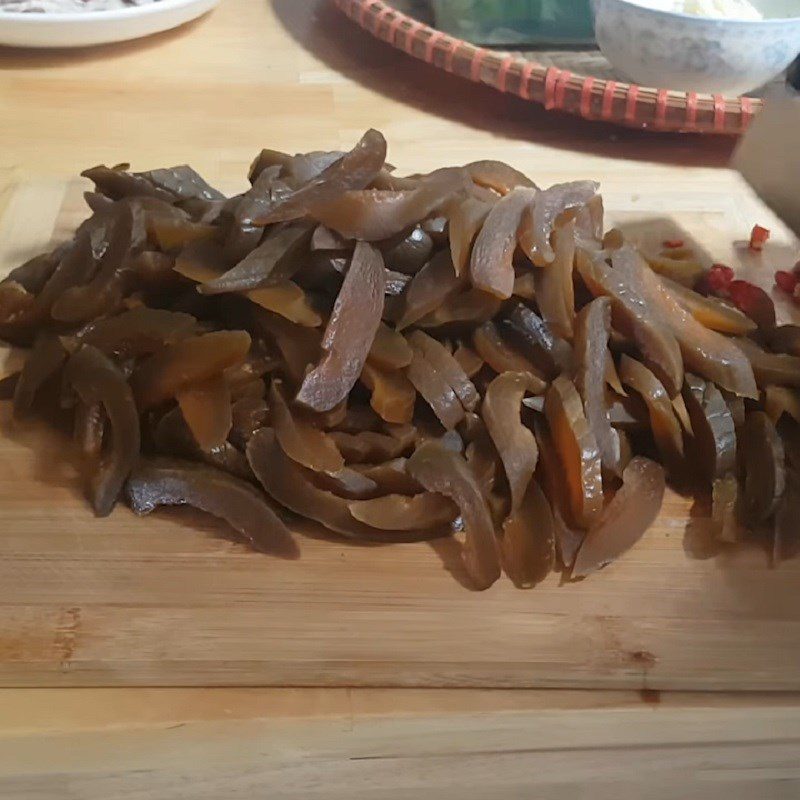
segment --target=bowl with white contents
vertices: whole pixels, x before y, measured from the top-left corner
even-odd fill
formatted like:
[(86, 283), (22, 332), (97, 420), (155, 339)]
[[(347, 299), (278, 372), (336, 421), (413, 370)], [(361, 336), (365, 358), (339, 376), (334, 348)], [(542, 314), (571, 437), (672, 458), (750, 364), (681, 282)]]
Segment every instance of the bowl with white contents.
[(0, 45), (24, 47), (78, 47), (130, 40), (174, 28), (202, 15), (218, 4), (219, 0), (0, 0)]
[(593, 0), (595, 12), (595, 31), (599, 47), (621, 77), (646, 86), (666, 86), (676, 90), (739, 95), (748, 93), (766, 84), (785, 70), (800, 52), (800, 0)]

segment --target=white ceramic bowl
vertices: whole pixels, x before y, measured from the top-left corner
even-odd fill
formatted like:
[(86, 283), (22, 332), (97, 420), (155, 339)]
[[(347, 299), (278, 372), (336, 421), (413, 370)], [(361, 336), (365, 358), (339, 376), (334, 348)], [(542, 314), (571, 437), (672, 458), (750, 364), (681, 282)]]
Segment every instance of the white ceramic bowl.
[(767, 19), (755, 21), (703, 17), (646, 8), (628, 0), (594, 0), (596, 39), (602, 52), (622, 77), (642, 85), (689, 91), (740, 95), (764, 85), (783, 71), (800, 52), (800, 0), (754, 0), (753, 4)]
[(0, 12), (0, 45), (41, 48), (50, 47), (78, 47), (124, 41), (164, 31), (176, 27), (200, 16), (218, 4), (219, 0), (161, 0), (151, 4), (107, 11), (90, 11), (70, 13), (46, 13)]

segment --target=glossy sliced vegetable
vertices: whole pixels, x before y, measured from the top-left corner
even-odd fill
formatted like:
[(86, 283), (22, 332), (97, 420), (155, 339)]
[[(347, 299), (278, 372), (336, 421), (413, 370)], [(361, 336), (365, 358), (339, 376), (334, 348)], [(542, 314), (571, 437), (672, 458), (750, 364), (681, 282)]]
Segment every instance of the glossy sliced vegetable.
[(417, 188), (398, 191), (367, 190), (363, 191), (349, 191), (324, 206), (316, 206), (311, 213), (313, 217), (347, 238), (373, 242), (389, 238), (398, 234), (443, 207), (454, 195), (463, 190), (466, 184), (466, 175), (461, 169), (442, 169), (430, 174), (421, 181)]
[(140, 410), (145, 410), (169, 399), (186, 386), (206, 380), (220, 374), (227, 368), (243, 360), (249, 350), (251, 339), (245, 331), (215, 331), (175, 342), (141, 362), (131, 375), (131, 385)]
[(602, 196), (596, 194), (584, 206), (578, 207), (574, 214), (576, 229), (576, 237), (581, 246), (599, 250), (605, 248), (604, 239), (604, 208)]
[(382, 432), (388, 432), (381, 418), (371, 407), (359, 404), (353, 404), (348, 406), (342, 419), (334, 427), (338, 430), (344, 431), (350, 433), (357, 433), (367, 430)]
[(603, 511), (598, 521), (588, 532), (578, 552), (572, 571), (572, 578), (580, 578), (606, 566), (628, 551), (644, 534), (655, 520), (661, 508), (665, 489), (665, 478), (663, 469), (652, 460), (636, 456), (624, 470), (622, 486)]
[(715, 478), (722, 477), (735, 470), (737, 445), (734, 421), (729, 408), (721, 394), (714, 384), (706, 382), (694, 375), (687, 374), (683, 396), (689, 413), (700, 469), (705, 480), (711, 484)]
[(13, 398), (13, 407), (15, 416), (20, 416), (29, 411), (37, 395), (47, 381), (57, 374), (67, 359), (67, 352), (58, 337), (53, 334), (43, 332), (38, 335), (33, 348), (20, 373), (15, 386)]
[(83, 458), (96, 462), (100, 458), (107, 421), (107, 416), (101, 403), (97, 402), (86, 403), (78, 402), (76, 406), (73, 427), (73, 437)]
[(314, 424), (326, 430), (334, 429), (341, 425), (347, 417), (348, 403), (348, 397), (329, 410), (324, 412), (315, 412), (309, 409), (305, 411), (309, 419)]
[(368, 462), (381, 462), (400, 457), (414, 442), (403, 439), (399, 439), (387, 434), (371, 431), (361, 431), (357, 433), (349, 433), (342, 431), (331, 431), (328, 435), (335, 444), (347, 462), (363, 463)]
[(322, 337), (318, 330), (297, 325), (279, 315), (273, 314), (257, 309), (254, 318), (257, 327), (266, 334), (275, 344), (280, 353), (286, 375), (294, 384), (299, 385), (305, 376), (308, 369), (320, 359)]
[(10, 283), (19, 285), (24, 288), (26, 292), (36, 294), (41, 291), (54, 272), (64, 254), (64, 248), (56, 248), (55, 250), (33, 257), (21, 265), (11, 270), (3, 279), (0, 286)]
[(696, 320), (708, 328), (722, 333), (743, 336), (756, 330), (757, 326), (751, 319), (734, 306), (728, 304), (713, 296), (704, 296), (676, 282), (661, 276), (661, 283), (669, 290), (684, 309), (690, 313)]
[(503, 463), (511, 494), (511, 516), (518, 511), (531, 481), (538, 459), (538, 450), (533, 432), (521, 422), (521, 403), (528, 386), (528, 379), (525, 373), (504, 372), (496, 377), (486, 389), (481, 411), (485, 424)]
[(563, 468), (563, 478), (566, 484), (568, 501), (568, 512), (572, 520), (579, 526), (590, 527), (599, 517), (603, 504), (603, 493), (600, 456), (596, 440), (586, 419), (580, 397), (572, 381), (562, 375), (552, 382), (545, 396), (545, 412), (554, 445)]
[(408, 462), (408, 470), (428, 491), (441, 493), (453, 500), (458, 507), (465, 529), (464, 564), (476, 588), (482, 590), (492, 585), (500, 575), (500, 561), (493, 523), (486, 501), (474, 475), (464, 458), (433, 441), (420, 445)]
[(311, 151), (313, 152), (295, 154), (286, 165), (286, 173), (298, 181), (309, 181), (316, 177), (329, 167), (340, 160), (346, 154), (341, 151)]
[(413, 354), (411, 348), (403, 335), (380, 321), (373, 342), (367, 357), (368, 362), (379, 368), (390, 370), (400, 369), (410, 364)]
[(307, 476), (319, 488), (332, 492), (340, 497), (352, 500), (364, 500), (374, 498), (382, 494), (376, 482), (348, 466), (346, 466), (334, 473), (313, 472)]
[(788, 324), (778, 326), (763, 332), (763, 334), (770, 349), (778, 353), (784, 353), (798, 357), (800, 357), (800, 326)]
[(573, 365), (573, 355), (571, 346), (564, 340), (554, 334), (543, 320), (525, 304), (518, 302), (511, 307), (503, 321), (505, 328), (524, 349), (526, 353), (542, 371), (551, 378), (563, 372), (571, 372)]
[(125, 358), (137, 357), (155, 352), (165, 346), (197, 333), (198, 323), (194, 317), (184, 313), (146, 307), (139, 307), (116, 315), (95, 320), (84, 326), (75, 336), (77, 342), (91, 345), (110, 355)]
[(327, 434), (291, 412), (287, 402), (277, 382), (272, 382), (270, 394), (270, 406), (275, 434), (282, 449), (288, 456), (301, 465), (316, 472), (335, 473), (344, 468), (344, 460), (333, 439)]
[(551, 263), (556, 256), (550, 242), (550, 238), (557, 221), (564, 213), (585, 206), (596, 196), (599, 185), (592, 181), (575, 181), (570, 183), (558, 184), (537, 193), (535, 201), (532, 206), (528, 218), (532, 235), (532, 239), (536, 249), (534, 263)]
[(223, 274), (200, 285), (199, 292), (206, 294), (216, 294), (237, 291), (245, 291), (282, 283), (289, 279), (300, 266), (299, 257), (302, 251), (308, 247), (314, 228), (312, 223), (305, 221), (299, 221), (282, 226), (276, 226), (269, 231), (262, 242), (234, 267)]
[(535, 300), (536, 295), (535, 286), (535, 277), (536, 273), (532, 270), (522, 272), (516, 271), (513, 291), (513, 295), (524, 300)]
[(143, 175), (136, 175), (120, 169), (100, 165), (85, 170), (80, 174), (93, 182), (98, 192), (114, 200), (118, 200), (124, 197), (143, 196), (155, 197), (171, 203), (175, 198), (173, 193), (157, 186)]
[(321, 325), (322, 319), (315, 309), (311, 305), (305, 293), (298, 285), (288, 280), (271, 286), (250, 290), (245, 293), (246, 297), (254, 303), (267, 310), (277, 313), (290, 321), (306, 327), (316, 327)]
[(69, 286), (53, 303), (51, 313), (55, 319), (66, 322), (84, 322), (116, 309), (127, 292), (131, 275), (128, 263), (128, 254), (134, 247), (143, 227), (143, 216), (130, 205), (125, 203), (117, 206), (106, 250), (98, 265), (97, 272), (87, 284)]
[(555, 228), (552, 235), (555, 256), (552, 263), (542, 269), (534, 271), (535, 295), (542, 317), (554, 334), (568, 340), (572, 340), (575, 314), (575, 302), (573, 282), (573, 267), (575, 255), (575, 221), (571, 221)]
[(529, 588), (534, 586), (546, 577), (553, 568), (555, 560), (555, 530), (552, 512), (546, 497), (536, 482), (530, 482), (522, 501), (518, 508), (510, 513), (503, 523), (500, 544), (503, 569), (517, 588)]
[(221, 373), (203, 381), (191, 384), (177, 391), (175, 396), (183, 416), (201, 450), (210, 450), (223, 446), (227, 439), (233, 425), (230, 388)]
[(400, 331), (413, 324), (438, 307), (463, 284), (463, 280), (456, 275), (448, 251), (440, 251), (416, 274), (401, 297), (403, 304), (403, 311), (396, 327)]
[(110, 514), (122, 490), (123, 486), (139, 456), (140, 446), (140, 429), (138, 413), (131, 390), (123, 374), (109, 358), (95, 348), (85, 345), (72, 355), (65, 368), (65, 380), (87, 405), (102, 404), (110, 429), (110, 446), (107, 456), (97, 452), (98, 460), (87, 465), (87, 489), (92, 506), (98, 517)]
[(240, 212), (239, 222), (260, 225), (300, 218), (329, 203), (338, 200), (346, 191), (365, 188), (378, 173), (385, 162), (386, 150), (386, 141), (379, 132), (370, 128), (352, 150), (330, 164), (297, 189), (260, 208), (252, 217), (245, 209)]
[(454, 392), (466, 411), (473, 411), (476, 407), (480, 398), (476, 388), (452, 354), (440, 342), (421, 331), (413, 331), (408, 337), (408, 341), (412, 348), (418, 350), (435, 371), (443, 378)]
[(265, 399), (260, 396), (243, 396), (233, 402), (231, 410), (232, 414), (232, 425), (229, 438), (236, 446), (243, 449), (255, 431), (267, 424), (269, 417), (269, 410)]
[[(574, 343), (576, 369), (575, 384), (583, 400), (585, 415), (597, 443), (603, 467), (619, 476), (622, 470), (619, 434), (612, 428), (606, 403), (605, 383), (610, 359), (608, 347), (611, 319), (611, 304), (607, 297), (598, 297), (583, 308), (576, 318)], [(555, 268), (555, 263), (543, 271)]]
[(646, 404), (649, 412), (651, 429), (655, 440), (665, 462), (670, 468), (677, 467), (683, 458), (684, 451), (682, 427), (676, 415), (671, 401), (663, 385), (646, 366), (624, 354), (620, 362), (620, 377), (624, 384), (638, 393)]
[(416, 273), (430, 258), (433, 252), (434, 245), (430, 236), (421, 226), (417, 225), (408, 233), (404, 232), (384, 243), (381, 247), (385, 263), (389, 269), (410, 275)]
[(0, 325), (12, 326), (22, 320), (30, 310), (35, 300), (35, 296), (29, 292), (20, 284), (14, 281), (5, 280), (0, 283)]
[(466, 326), (478, 325), (493, 318), (499, 311), (502, 304), (501, 300), (478, 289), (470, 288), (456, 294), (452, 294), (441, 303), (438, 307), (421, 318), (415, 323), (419, 328), (430, 329), (442, 328), (446, 326), (449, 330), (456, 329), (461, 330)]
[(429, 492), (424, 492), (409, 496), (390, 494), (371, 499), (349, 503), (350, 512), (357, 520), (377, 528), (392, 530), (406, 530), (418, 528), (432, 528), (450, 524), (454, 521), (459, 512), (453, 501), (440, 494)]
[(323, 225), (317, 225), (313, 232), (310, 243), (310, 248), (312, 251), (319, 250), (331, 250), (336, 251), (352, 249), (353, 242), (341, 236), (337, 233), (327, 228)]
[(643, 255), (652, 269), (664, 279), (669, 279), (672, 283), (680, 285), (691, 291), (706, 271), (705, 267), (695, 258), (693, 253), (684, 249), (676, 248), (663, 250), (659, 253), (643, 252)]
[[(618, 230), (603, 232), (603, 204), (595, 183), (580, 181), (541, 190), (510, 166), (492, 160), (400, 178), (386, 162), (384, 138), (371, 130), (352, 151), (297, 154), (263, 150), (251, 167), (251, 188), (227, 199), (187, 166), (134, 174), (126, 164), (89, 170), (100, 191), (85, 196), (91, 214), (68, 242), (18, 267), (0, 282), (0, 338), (34, 348), (27, 359), (0, 369), (0, 399), (16, 394), (17, 413), (32, 406), (73, 430), (97, 509), (110, 510), (126, 468), (138, 460), (156, 476), (145, 486), (154, 504), (194, 502), (247, 525), (284, 531), (255, 487), (259, 483), (285, 507), (345, 535), (378, 542), (422, 540), (466, 531), (466, 568), (478, 587), (489, 586), (503, 566), (517, 586), (531, 586), (548, 574), (556, 545), (561, 563), (578, 576), (597, 568), (633, 543), (653, 515), (664, 474), (638, 454), (658, 449), (679, 489), (711, 491), (714, 535), (727, 542), (774, 525), (773, 560), (800, 550), (800, 337), (800, 325), (775, 326), (774, 305), (765, 292), (716, 264), (691, 291), (701, 261), (682, 241), (665, 242), (648, 264)], [(105, 381), (128, 400), (123, 435), (96, 390)], [(220, 484), (208, 465), (250, 483), (240, 505), (241, 486)], [(775, 280), (790, 295), (797, 275), (781, 270)], [(186, 458), (191, 464), (147, 462), (153, 453)], [(73, 388), (68, 374), (91, 356), (98, 369), (80, 369)]]
[(739, 446), (740, 458), (744, 476), (743, 509), (745, 520), (754, 525), (765, 521), (773, 514), (785, 487), (785, 455), (782, 441), (773, 423), (765, 413), (760, 411), (750, 411), (742, 428)]
[(622, 431), (641, 432), (645, 430), (649, 423), (649, 411), (638, 395), (634, 393), (623, 396), (619, 396), (609, 391), (606, 396), (606, 403), (611, 424), (618, 432)]
[(684, 362), (687, 368), (713, 381), (720, 387), (744, 397), (757, 397), (757, 390), (752, 368), (737, 346), (724, 336), (703, 326), (682, 307), (675, 297), (660, 283), (660, 279), (648, 268), (639, 254), (631, 248), (625, 247), (614, 252), (611, 259), (615, 270), (628, 284), (638, 286), (645, 300), (669, 327), (679, 344)]
[(287, 509), (319, 523), (328, 529), (348, 537), (369, 541), (385, 542), (398, 541), (415, 541), (431, 539), (442, 535), (448, 531), (434, 529), (399, 531), (389, 531), (375, 528), (357, 520), (349, 511), (349, 500), (315, 486), (297, 465), (283, 453), (271, 429), (263, 428), (253, 436), (247, 447), (247, 456), (252, 468), (268, 495)]
[(407, 458), (400, 457), (377, 464), (364, 464), (354, 463), (348, 466), (352, 470), (359, 473), (376, 484), (380, 491), (375, 494), (398, 494), (411, 495), (423, 491), (422, 486), (407, 472)]
[(222, 248), (218, 243), (205, 240), (188, 243), (175, 258), (174, 269), (180, 275), (201, 285), (214, 280), (226, 271), (229, 263)]
[(491, 209), (493, 204), (470, 197), (452, 203), (449, 215), (449, 233), (451, 257), (457, 275), (463, 275), (470, 261), (473, 243), (478, 232), (483, 225)]
[(257, 550), (286, 558), (297, 558), (299, 554), (297, 546), (289, 531), (261, 493), (250, 484), (220, 470), (190, 462), (159, 458), (140, 461), (126, 483), (126, 493), (133, 511), (140, 515), (151, 513), (160, 505), (190, 505), (224, 520), (244, 537)]
[(453, 353), (453, 357), (458, 363), (468, 378), (472, 379), (479, 373), (484, 364), (483, 359), (472, 349), (460, 343)]
[(412, 276), (386, 269), (385, 274), (385, 281), (386, 279), (385, 292), (386, 296), (391, 297), (397, 297), (403, 294), (411, 280)]
[(385, 371), (367, 362), (364, 366), (360, 377), (361, 381), (372, 392), (370, 405), (381, 418), (390, 423), (406, 423), (412, 421), (416, 395), (416, 388), (404, 373), (393, 371)]
[(567, 524), (565, 517), (568, 501), (566, 488), (563, 478), (563, 468), (551, 436), (543, 422), (538, 419), (533, 423), (540, 456), (537, 478), (541, 483), (551, 509), (557, 554), (564, 569), (569, 570), (573, 564), (578, 550), (585, 536), (585, 531)]
[(155, 219), (148, 221), (148, 232), (155, 241), (159, 249), (165, 252), (176, 251), (193, 242), (200, 241), (212, 241), (218, 238), (219, 230), (216, 226), (202, 223), (196, 223), (189, 220)]
[(91, 239), (87, 233), (80, 232), (72, 244), (59, 254), (58, 264), (30, 303), (17, 288), (10, 288), (10, 284), (17, 283), (9, 278), (4, 291), (12, 295), (6, 297), (6, 302), (12, 304), (7, 310), (11, 312), (11, 318), (0, 319), (0, 328), (4, 337), (15, 341), (22, 340), (27, 344), (33, 337), (31, 326), (44, 323), (50, 317), (53, 304), (67, 289), (90, 280), (96, 269), (96, 262), (92, 254)]
[(752, 340), (745, 338), (740, 338), (735, 341), (737, 346), (749, 360), (756, 380), (760, 387), (772, 384), (800, 388), (800, 357), (781, 353), (770, 353), (764, 350)]
[(464, 168), (474, 182), (481, 186), (487, 187), (503, 195), (508, 193), (517, 187), (537, 188), (535, 184), (525, 175), (504, 162), (493, 160), (479, 160), (467, 164)]
[(596, 296), (609, 296), (612, 304), (612, 325), (635, 343), (645, 363), (664, 385), (671, 397), (678, 393), (683, 383), (683, 362), (679, 345), (669, 326), (650, 307), (643, 297), (639, 287), (628, 282), (623, 275), (610, 267), (602, 257), (591, 254), (584, 250), (579, 250), (576, 259), (578, 270), (589, 290)]
[(764, 410), (776, 426), (785, 413), (796, 422), (800, 423), (800, 396), (797, 392), (787, 388), (773, 385), (774, 386), (767, 386), (764, 390)]
[(210, 185), (193, 169), (187, 165), (180, 165), (175, 167), (158, 169), (144, 172), (136, 173), (136, 177), (143, 177), (154, 186), (167, 192), (179, 200), (191, 199), (214, 200), (224, 200), (225, 196), (218, 190)]
[(490, 367), (498, 374), (508, 371), (513, 372), (525, 372), (528, 376), (529, 390), (535, 393), (543, 393), (547, 384), (533, 363), (523, 355), (509, 342), (502, 337), (494, 321), (487, 321), (473, 332), (473, 344), (477, 352)]
[(744, 423), (746, 415), (746, 404), (744, 398), (738, 396), (729, 392), (721, 391), (724, 399), (729, 408), (737, 432)]
[(296, 398), (298, 402), (316, 411), (329, 411), (347, 396), (361, 373), (381, 319), (385, 281), (383, 261), (378, 250), (360, 241), (356, 246), (350, 267), (337, 297), (322, 340), (323, 358), (312, 371), (305, 376)]
[(684, 431), (688, 434), (693, 436), (693, 430), (689, 414), (683, 395), (679, 394), (674, 397), (671, 401), (673, 409)]
[(419, 349), (414, 347), (414, 353), (411, 364), (406, 368), (406, 375), (414, 387), (430, 406), (444, 427), (448, 430), (455, 428), (464, 417), (464, 408), (453, 389), (444, 378), (430, 363)]
[(128, 264), (132, 278), (132, 283), (142, 290), (148, 291), (166, 291), (181, 286), (182, 282), (174, 270), (174, 260), (171, 255), (151, 250), (144, 250), (131, 258)]
[(226, 214), (232, 216), (235, 224), (241, 227), (263, 227), (256, 224), (252, 221), (262, 213), (266, 213), (289, 196), (297, 187), (297, 181), (284, 174), (279, 165), (271, 165), (262, 169), (253, 178), (251, 187), (242, 194), (229, 200), (225, 203), (224, 210)]
[(715, 537), (721, 541), (731, 543), (739, 541), (744, 535), (744, 530), (739, 520), (740, 511), (739, 484), (735, 475), (730, 474), (714, 479), (712, 490), (712, 519), (715, 529)]
[(489, 212), (475, 240), (470, 259), (470, 278), (475, 287), (502, 299), (511, 297), (514, 284), (513, 254), (516, 247), (518, 231), (524, 211), (533, 201), (536, 196), (536, 190), (527, 188), (518, 188), (513, 190), (494, 205)]

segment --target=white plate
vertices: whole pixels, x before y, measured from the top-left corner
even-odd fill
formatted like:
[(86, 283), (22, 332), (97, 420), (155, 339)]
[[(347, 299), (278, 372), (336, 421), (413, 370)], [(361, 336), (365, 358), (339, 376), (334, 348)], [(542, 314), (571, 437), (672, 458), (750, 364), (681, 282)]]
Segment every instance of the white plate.
[(218, 4), (219, 0), (160, 0), (151, 4), (107, 11), (64, 13), (46, 13), (0, 12), (0, 45), (27, 47), (78, 47), (123, 41), (133, 39), (174, 28), (202, 15)]

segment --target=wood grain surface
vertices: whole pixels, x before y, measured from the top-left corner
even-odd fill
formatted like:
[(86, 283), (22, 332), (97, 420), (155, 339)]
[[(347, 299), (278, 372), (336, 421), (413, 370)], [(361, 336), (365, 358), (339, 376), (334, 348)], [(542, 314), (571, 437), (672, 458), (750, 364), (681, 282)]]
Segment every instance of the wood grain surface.
[(598, 800), (672, 800), (700, 797), (711, 800), (783, 800), (796, 797), (799, 780), (800, 717), (795, 696), (651, 693), (644, 703), (638, 693), (538, 690), (200, 689), (0, 690), (0, 703), (5, 723), (0, 745), (0, 796), (21, 800), (136, 798), (140, 800), (207, 800), (266, 797), (282, 800), (402, 800), (436, 798), (444, 800), (527, 800), (532, 797), (554, 800), (588, 797)]
[[(800, 560), (771, 569), (759, 548), (714, 552), (704, 505), (669, 492), (658, 521), (636, 548), (613, 566), (579, 584), (561, 586), (555, 574), (533, 591), (518, 591), (505, 579), (483, 594), (465, 589), (457, 558), (447, 543), (361, 547), (327, 536), (314, 526), (299, 524), (301, 557), (295, 561), (270, 560), (234, 540), (221, 522), (188, 509), (163, 511), (141, 520), (121, 506), (107, 519), (94, 519), (82, 496), (67, 444), (40, 425), (12, 423), (6, 403), (0, 409), (0, 521), (0, 684), (8, 686), (153, 685), (417, 686), (554, 687), (787, 690), (800, 688)], [(699, 242), (708, 258), (741, 263), (742, 270), (766, 282), (791, 237), (739, 182), (731, 177), (729, 193), (707, 192), (701, 200), (673, 187), (626, 190), (619, 184), (606, 195), (610, 219), (637, 237), (676, 238)], [(23, 251), (66, 236), (83, 215), (79, 184), (25, 182), (13, 187), (1, 220), (3, 266), (9, 266)], [(756, 219), (774, 229), (774, 241), (765, 255), (756, 259), (734, 244)]]

